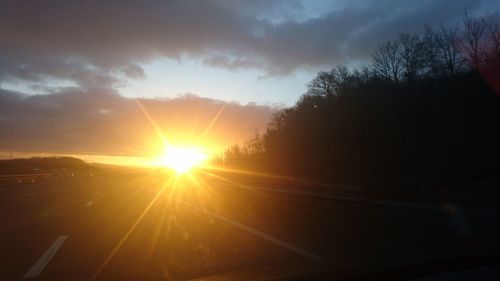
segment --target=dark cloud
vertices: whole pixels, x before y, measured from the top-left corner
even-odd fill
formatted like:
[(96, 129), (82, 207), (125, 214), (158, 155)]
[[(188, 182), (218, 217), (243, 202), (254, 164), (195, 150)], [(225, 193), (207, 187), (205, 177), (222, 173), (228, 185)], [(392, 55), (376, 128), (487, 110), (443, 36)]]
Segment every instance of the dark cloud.
[(168, 139), (181, 141), (203, 140), (203, 143), (220, 148), (244, 140), (259, 129), (263, 129), (275, 109), (267, 106), (245, 105), (204, 98), (193, 95), (187, 95), (169, 99), (134, 99), (126, 98), (111, 90), (86, 91), (78, 88), (68, 88), (52, 94), (30, 96), (0, 89), (0, 151), (13, 151), (119, 155), (139, 155), (151, 152), (151, 147), (159, 138), (153, 126), (141, 109), (140, 105), (144, 108)]
[(130, 78), (136, 79), (145, 76), (139, 64), (161, 57), (176, 59), (186, 56), (201, 58), (208, 65), (227, 68), (252, 68), (261, 69), (271, 75), (284, 75), (300, 68), (316, 69), (335, 63), (366, 59), (373, 48), (381, 42), (394, 37), (399, 33), (417, 30), (423, 25), (456, 20), (466, 12), (499, 9), (500, 4), (485, 0), (399, 1), (384, 0), (378, 1), (347, 0), (327, 2), (313, 1), (321, 8), (316, 8), (308, 1), (287, 1), (283, 0), (257, 1), (174, 1), (152, 0), (138, 1), (124, 0), (106, 1), (26, 0), (22, 1), (8, 0), (0, 3), (0, 35), (2, 42), (0, 49), (0, 79), (20, 79), (30, 81), (38, 81), (52, 77), (74, 81), (81, 86), (90, 87), (98, 85), (115, 86)]

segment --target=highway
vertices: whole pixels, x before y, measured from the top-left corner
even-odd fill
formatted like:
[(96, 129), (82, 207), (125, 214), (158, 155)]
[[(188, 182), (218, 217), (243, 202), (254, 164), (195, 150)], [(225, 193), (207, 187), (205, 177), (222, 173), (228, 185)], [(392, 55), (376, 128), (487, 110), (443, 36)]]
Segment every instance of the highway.
[(332, 187), (315, 187), (308, 184), (288, 184), (286, 180), (273, 181), (201, 170), (180, 176), (164, 171), (134, 171), (102, 168), (98, 173), (23, 183), (11, 183), (0, 185), (0, 280), (184, 280), (196, 278), (210, 278), (221, 274), (238, 276), (244, 273), (258, 274), (264, 271), (276, 274), (313, 272), (316, 268), (332, 270), (341, 269), (365, 270), (406, 265), (458, 256), (479, 255), (499, 252), (500, 221), (494, 198), (490, 196), (488, 204), (472, 200), (440, 202), (431, 196), (419, 198), (410, 196), (396, 200)]

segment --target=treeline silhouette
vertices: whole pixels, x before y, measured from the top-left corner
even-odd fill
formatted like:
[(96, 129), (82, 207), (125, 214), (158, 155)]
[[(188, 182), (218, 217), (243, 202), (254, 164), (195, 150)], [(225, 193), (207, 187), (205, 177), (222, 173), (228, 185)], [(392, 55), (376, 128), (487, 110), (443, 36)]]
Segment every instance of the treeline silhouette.
[(384, 43), (373, 52), (371, 64), (357, 69), (338, 64), (329, 71), (320, 72), (307, 86), (307, 90), (294, 105), (277, 112), (261, 135), (257, 133), (246, 142), (229, 148), (214, 161), (218, 164), (230, 168), (295, 176), (342, 178), (442, 178), (483, 172), (497, 169), (500, 164), (500, 36), (500, 18), (498, 14), (479, 18), (465, 15), (461, 21), (449, 26), (425, 27), (422, 32), (414, 34), (401, 34), (396, 40)]

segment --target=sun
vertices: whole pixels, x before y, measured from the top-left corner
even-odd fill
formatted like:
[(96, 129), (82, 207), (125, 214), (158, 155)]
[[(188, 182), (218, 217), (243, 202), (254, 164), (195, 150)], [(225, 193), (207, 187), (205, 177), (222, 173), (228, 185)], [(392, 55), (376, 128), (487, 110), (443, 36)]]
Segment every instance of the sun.
[(193, 168), (202, 165), (204, 161), (208, 158), (204, 150), (198, 147), (186, 147), (174, 146), (170, 145), (165, 148), (165, 152), (160, 158), (159, 164), (165, 167), (170, 168), (174, 170), (178, 173), (183, 173), (187, 172)]

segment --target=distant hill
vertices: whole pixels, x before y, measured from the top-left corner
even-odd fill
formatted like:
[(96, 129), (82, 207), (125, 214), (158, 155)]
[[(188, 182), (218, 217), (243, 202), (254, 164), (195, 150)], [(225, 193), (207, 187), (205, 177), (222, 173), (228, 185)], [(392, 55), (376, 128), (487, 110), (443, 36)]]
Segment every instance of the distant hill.
[(17, 174), (44, 173), (50, 173), (56, 170), (74, 171), (87, 171), (91, 168), (89, 164), (80, 159), (73, 157), (35, 157), (35, 158), (0, 160), (0, 175)]

